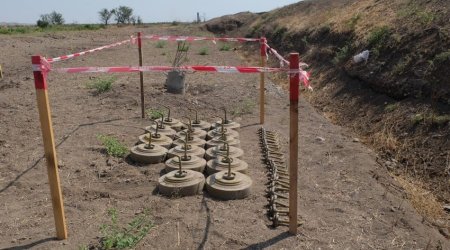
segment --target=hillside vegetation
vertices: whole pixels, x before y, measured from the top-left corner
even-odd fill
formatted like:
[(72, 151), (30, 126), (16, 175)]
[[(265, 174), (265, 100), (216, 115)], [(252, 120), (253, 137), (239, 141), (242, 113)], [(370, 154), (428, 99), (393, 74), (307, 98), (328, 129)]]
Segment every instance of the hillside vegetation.
[[(414, 1), (410, 0), (309, 0), (290, 5), (270, 12), (251, 15), (248, 13), (211, 20), (205, 27), (212, 32), (255, 37), (265, 35), (272, 46), (285, 55), (293, 51), (299, 52), (303, 60), (310, 65), (315, 91), (311, 93), (305, 92), (304, 96), (330, 120), (352, 129), (366, 143), (370, 145), (380, 153), (380, 164), (385, 166), (394, 173), (409, 177), (426, 184), (426, 188), (431, 190), (444, 202), (450, 202), (450, 112), (450, 23), (449, 2), (445, 0)], [(365, 50), (370, 50), (368, 62), (354, 63), (351, 57)], [(278, 65), (277, 61), (272, 61), (273, 67)]]

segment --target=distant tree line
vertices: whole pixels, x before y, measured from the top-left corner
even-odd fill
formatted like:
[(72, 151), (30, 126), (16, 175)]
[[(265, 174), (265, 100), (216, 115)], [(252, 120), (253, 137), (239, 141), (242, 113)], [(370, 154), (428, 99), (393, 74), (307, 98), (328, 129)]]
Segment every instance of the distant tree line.
[[(129, 24), (138, 25), (143, 23), (143, 22), (140, 16), (133, 15), (133, 9), (129, 7), (125, 6), (119, 6), (119, 7), (109, 10), (105, 8), (100, 10), (98, 13), (101, 21), (105, 26), (109, 24), (109, 22), (113, 17), (117, 24)], [(37, 26), (44, 28), (54, 25), (64, 25), (65, 21), (62, 14), (55, 11), (48, 14), (42, 14), (37, 22)]]
[(100, 19), (104, 25), (108, 25), (110, 19), (113, 17), (117, 24), (142, 24), (143, 22), (140, 16), (137, 16), (133, 15), (133, 9), (129, 7), (125, 6), (120, 6), (117, 8), (109, 10), (105, 8), (104, 8), (98, 12)]

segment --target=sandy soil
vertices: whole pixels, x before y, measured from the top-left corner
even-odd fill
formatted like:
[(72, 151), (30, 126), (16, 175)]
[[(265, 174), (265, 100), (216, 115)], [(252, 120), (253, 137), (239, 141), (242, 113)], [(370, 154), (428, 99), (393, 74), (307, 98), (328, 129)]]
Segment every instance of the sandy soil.
[[(69, 239), (62, 241), (55, 240), (54, 224), (37, 110), (29, 56), (40, 53), (52, 57), (95, 47), (124, 39), (137, 30), (129, 28), (94, 31), (12, 36), (0, 36), (0, 60), (6, 77), (0, 81), (0, 218), (0, 248), (25, 249), (77, 249), (81, 246), (97, 245), (101, 236), (100, 226), (110, 221), (106, 210), (113, 207), (118, 210), (119, 220), (126, 224), (136, 214), (147, 208), (151, 211), (155, 226), (138, 245), (137, 249), (405, 249), (450, 249), (450, 243), (431, 225), (422, 219), (404, 198), (404, 193), (382, 167), (376, 163), (376, 155), (349, 135), (345, 130), (332, 124), (320, 115), (304, 100), (300, 101), (300, 125), (299, 214), (304, 223), (297, 236), (288, 235), (286, 226), (272, 229), (265, 213), (266, 200), (264, 193), (266, 177), (258, 142), (258, 106), (253, 107), (252, 112), (235, 118), (241, 125), (241, 143), (254, 185), (252, 194), (244, 200), (228, 201), (215, 200), (206, 194), (169, 200), (154, 191), (163, 165), (143, 166), (105, 156), (95, 135), (106, 134), (117, 137), (126, 145), (132, 146), (149, 122), (140, 119), (138, 74), (118, 74), (112, 91), (96, 96), (85, 86), (89, 79), (101, 75), (71, 74), (49, 74), (49, 90), (69, 235)], [(171, 106), (175, 117), (185, 116), (188, 107), (196, 107), (207, 120), (221, 114), (220, 107), (227, 106), (229, 110), (235, 110), (250, 102), (257, 104), (258, 75), (217, 74), (195, 73), (187, 76), (190, 87), (185, 97), (164, 93), (163, 84), (165, 77), (161, 74), (145, 74), (147, 109), (160, 103)], [(61, 66), (98, 66), (137, 65), (137, 48), (127, 45), (69, 61), (55, 64)], [(267, 128), (280, 131), (287, 145), (288, 121), (287, 94), (269, 82), (267, 89)], [(241, 65), (245, 63), (236, 51), (222, 52), (212, 43), (192, 43), (189, 64)], [(146, 42), (144, 55), (145, 65), (169, 65), (169, 57), (162, 52), (173, 53), (173, 44), (161, 49), (155, 48), (155, 43)], [(192, 31), (182, 26), (164, 27), (154, 26), (140, 29), (145, 33), (188, 34)], [(209, 48), (209, 56), (199, 56), (198, 51), (204, 47)]]

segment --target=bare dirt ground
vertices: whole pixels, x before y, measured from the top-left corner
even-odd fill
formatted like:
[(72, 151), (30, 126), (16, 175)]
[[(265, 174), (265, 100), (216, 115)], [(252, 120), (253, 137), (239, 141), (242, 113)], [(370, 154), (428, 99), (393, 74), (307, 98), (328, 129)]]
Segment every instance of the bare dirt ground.
[[(85, 86), (89, 78), (101, 75), (61, 74), (52, 73), (49, 77), (49, 90), (69, 234), (69, 239), (62, 241), (54, 240), (54, 224), (37, 110), (30, 61), (30, 56), (39, 53), (51, 57), (95, 47), (124, 39), (138, 30), (131, 28), (113, 28), (108, 30), (0, 37), (0, 60), (6, 76), (0, 82), (0, 248), (25, 249), (71, 249), (98, 244), (101, 225), (110, 221), (106, 211), (113, 207), (118, 210), (119, 220), (126, 224), (137, 213), (150, 208), (155, 225), (147, 236), (137, 245), (137, 249), (430, 249), (450, 249), (450, 242), (415, 211), (399, 186), (376, 161), (376, 155), (349, 135), (345, 130), (332, 124), (319, 114), (303, 99), (300, 103), (300, 125), (299, 214), (304, 223), (298, 236), (290, 236), (284, 226), (273, 230), (265, 214), (266, 199), (264, 193), (266, 177), (258, 142), (258, 107), (250, 105), (252, 112), (234, 118), (241, 123), (241, 145), (245, 152), (244, 160), (249, 163), (249, 174), (254, 182), (252, 195), (244, 200), (228, 201), (215, 200), (206, 194), (190, 197), (169, 199), (154, 193), (163, 164), (143, 166), (105, 156), (95, 135), (106, 134), (118, 137), (126, 145), (133, 146), (149, 121), (140, 119), (139, 102), (138, 74), (118, 74), (112, 91), (96, 96)], [(186, 76), (190, 87), (185, 97), (164, 93), (163, 84), (165, 77), (161, 74), (145, 74), (147, 109), (160, 103), (171, 106), (175, 117), (185, 116), (188, 107), (195, 107), (209, 120), (215, 115), (221, 115), (220, 107), (227, 106), (229, 110), (236, 110), (249, 103), (257, 103), (259, 75), (216, 74), (197, 73)], [(127, 45), (69, 61), (56, 64), (62, 66), (102, 66), (137, 65), (137, 48)], [(288, 121), (287, 94), (269, 82), (267, 89), (267, 128), (280, 131), (287, 145)], [(188, 64), (237, 65), (245, 64), (236, 51), (222, 52), (212, 43), (192, 43)], [(162, 49), (155, 48), (155, 43), (146, 41), (144, 53), (144, 65), (169, 65), (168, 56), (161, 54), (175, 51), (173, 43)], [(152, 26), (140, 29), (145, 33), (193, 34), (184, 26), (160, 27)], [(209, 56), (200, 56), (197, 52), (204, 47), (209, 47)]]

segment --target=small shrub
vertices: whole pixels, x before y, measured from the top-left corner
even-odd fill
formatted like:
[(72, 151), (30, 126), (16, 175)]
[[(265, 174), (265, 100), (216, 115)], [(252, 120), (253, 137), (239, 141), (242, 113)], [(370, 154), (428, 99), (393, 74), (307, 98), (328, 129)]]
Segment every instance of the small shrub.
[(119, 158), (123, 158), (128, 152), (128, 148), (124, 145), (117, 140), (119, 139), (110, 136), (102, 135), (98, 135), (97, 137), (102, 143), (105, 148), (108, 155)]
[(179, 22), (178, 21), (174, 21), (170, 24), (173, 26), (175, 26), (179, 25)]
[(351, 20), (348, 20), (347, 25), (350, 30), (354, 30), (355, 27), (358, 22), (361, 18), (361, 16), (359, 13), (354, 15), (349, 19)]
[(146, 110), (146, 113), (149, 118), (153, 120), (158, 119), (163, 115), (165, 116), (166, 114), (166, 110), (162, 109), (159, 109), (151, 108)]
[(407, 56), (399, 61), (394, 67), (392, 71), (394, 75), (395, 74), (400, 75), (404, 73), (405, 70), (409, 65), (412, 61), (413, 60), (411, 56), (407, 55), (409, 56)]
[(125, 226), (119, 225), (117, 211), (114, 207), (108, 210), (108, 214), (111, 219), (111, 224), (103, 224), (100, 229), (103, 236), (101, 240), (102, 249), (119, 249), (132, 248), (147, 235), (150, 229), (154, 226), (147, 209), (143, 213), (136, 216)]
[(424, 122), (424, 118), (423, 114), (419, 114), (421, 113), (417, 114), (416, 114), (411, 117), (411, 122), (412, 120), (413, 124), (418, 124), (422, 122), (423, 120)]
[(444, 125), (450, 122), (450, 115), (436, 115), (438, 116), (433, 115), (432, 118), (432, 123), (440, 126)]
[(350, 47), (349, 45), (345, 45), (345, 46), (339, 49), (339, 51), (337, 51), (335, 57), (333, 59), (333, 63), (337, 65), (346, 60), (350, 55)]
[(443, 52), (436, 55), (435, 56), (433, 60), (433, 63), (442, 63), (448, 60), (450, 60), (450, 49), (447, 51)]
[(87, 88), (92, 89), (96, 90), (96, 94), (100, 94), (108, 91), (112, 89), (112, 85), (116, 79), (115, 77), (110, 77), (106, 78), (98, 78), (94, 79), (90, 82), (86, 84)]
[(199, 54), (200, 55), (208, 55), (209, 53), (208, 52), (208, 48), (204, 47), (200, 49)]
[(179, 51), (184, 52), (188, 52), (190, 47), (189, 46), (187, 43), (182, 43), (180, 47), (179, 46)]
[(226, 44), (222, 44), (222, 46), (218, 49), (221, 51), (227, 51), (231, 50), (231, 46), (229, 44), (225, 43)]
[(389, 27), (385, 26), (380, 26), (382, 27), (377, 27), (373, 29), (369, 35), (368, 40), (368, 44), (371, 46), (378, 47), (382, 45), (386, 42), (389, 37), (390, 33), (390, 31)]
[(156, 44), (156, 48), (164, 48), (166, 45), (167, 44), (166, 41), (159, 40)]
[(399, 107), (398, 103), (393, 103), (395, 104), (389, 104), (385, 106), (384, 110), (387, 112), (391, 112), (395, 110)]

